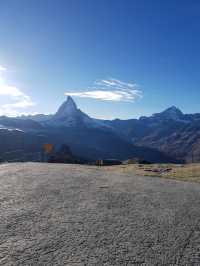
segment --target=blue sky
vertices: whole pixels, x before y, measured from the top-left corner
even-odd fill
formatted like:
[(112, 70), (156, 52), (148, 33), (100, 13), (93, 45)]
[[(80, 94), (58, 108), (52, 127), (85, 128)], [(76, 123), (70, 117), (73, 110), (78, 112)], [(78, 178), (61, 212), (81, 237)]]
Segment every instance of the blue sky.
[(200, 112), (199, 100), (200, 96), (200, 77), (199, 73), (200, 63), (200, 1), (171, 0), (167, 1), (145, 0), (119, 0), (57, 0), (0, 0), (0, 114), (16, 115), (22, 113), (54, 113), (65, 97), (66, 93), (73, 95), (79, 107), (93, 117), (106, 118), (131, 118), (158, 112), (172, 105), (176, 105), (186, 113)]

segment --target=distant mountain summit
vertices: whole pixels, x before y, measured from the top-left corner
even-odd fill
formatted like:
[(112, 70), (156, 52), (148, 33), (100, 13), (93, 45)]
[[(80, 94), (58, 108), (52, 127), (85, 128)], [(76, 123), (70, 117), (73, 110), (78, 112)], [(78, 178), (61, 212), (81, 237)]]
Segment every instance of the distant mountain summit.
[[(51, 143), (55, 148), (64, 144), (70, 147), (72, 151), (76, 156), (87, 159), (92, 160), (111, 158), (120, 159), (122, 160), (135, 157), (153, 162), (175, 162), (176, 160), (155, 149), (143, 147), (138, 147), (113, 126), (112, 121), (110, 121), (110, 124), (105, 121), (92, 118), (77, 108), (76, 104), (71, 97), (67, 97), (66, 101), (60, 106), (55, 114), (51, 115), (42, 115), (14, 118), (0, 118), (0, 125), (3, 127), (0, 130), (0, 137), (2, 144), (0, 151), (4, 153), (3, 157), (6, 158), (7, 151), (13, 159), (19, 159), (19, 153), (14, 153), (15, 150), (20, 151), (20, 156), (25, 154), (24, 158), (38, 158), (39, 155), (44, 143)], [(22, 132), (15, 130), (17, 129), (22, 129)], [(7, 145), (9, 147), (8, 151), (6, 149)], [(10, 131), (11, 127), (14, 131)]]
[(169, 108), (160, 113), (157, 113), (153, 115), (153, 117), (157, 117), (165, 119), (169, 119), (176, 120), (181, 119), (185, 116), (184, 115), (181, 110), (176, 107), (177, 106), (173, 106)]
[(76, 126), (80, 127), (81, 126), (88, 126), (93, 124), (94, 123), (92, 118), (91, 118), (80, 110), (81, 109), (78, 109), (76, 104), (72, 98), (73, 97), (68, 96), (66, 100), (63, 103), (58, 109), (56, 113), (47, 121), (44, 123), (46, 124), (54, 126), (77, 127)]
[[(57, 145), (67, 144), (77, 156), (93, 159), (105, 158), (128, 159), (126, 158), (136, 157), (155, 162), (190, 161), (200, 161), (200, 114), (184, 114), (181, 110), (174, 106), (168, 108), (162, 112), (154, 114), (149, 117), (141, 117), (137, 119), (119, 120), (121, 119), (109, 120), (101, 120), (92, 118), (80, 110), (72, 98), (69, 95), (58, 109), (56, 113), (51, 115), (45, 115), (41, 114), (14, 118), (5, 117), (0, 117), (0, 134), (2, 134), (2, 146), (5, 150), (9, 143), (9, 153), (13, 149), (21, 150), (22, 155), (25, 148), (27, 153), (37, 146), (39, 151), (42, 142), (51, 143)], [(36, 146), (35, 140), (40, 140)], [(3, 150), (0, 146), (0, 152)], [(15, 141), (18, 137), (19, 141)]]
[(70, 95), (67, 98), (58, 109), (56, 113), (48, 120), (43, 122), (45, 123), (43, 124), (54, 126), (75, 127), (80, 128), (84, 127), (91, 128), (104, 128), (105, 130), (109, 127), (108, 126), (103, 124), (100, 120), (94, 119), (90, 117), (79, 109), (78, 109), (76, 104)]
[(61, 106), (60, 106), (58, 110), (54, 116), (55, 119), (62, 119), (67, 117), (68, 116), (72, 116), (80, 112), (77, 107), (76, 103), (74, 101), (71, 96), (68, 96), (66, 102), (65, 100)]

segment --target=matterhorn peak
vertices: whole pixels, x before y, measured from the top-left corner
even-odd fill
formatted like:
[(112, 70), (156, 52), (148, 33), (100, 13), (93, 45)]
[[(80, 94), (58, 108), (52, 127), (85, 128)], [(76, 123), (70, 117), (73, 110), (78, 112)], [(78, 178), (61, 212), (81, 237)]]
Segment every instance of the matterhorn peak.
[(90, 117), (79, 109), (77, 108), (76, 104), (71, 96), (68, 96), (67, 98), (59, 108), (57, 112), (53, 115), (51, 119), (46, 122), (46, 124), (51, 125), (70, 127), (75, 127), (75, 126), (79, 127), (79, 128), (84, 126), (86, 127), (95, 128), (100, 127), (105, 129), (106, 128), (107, 130), (107, 126)]
[(67, 100), (65, 101), (66, 105), (70, 106), (70, 105), (74, 107), (76, 110), (77, 108), (76, 103), (75, 102), (71, 96), (67, 96)]
[(66, 104), (67, 103), (68, 104), (72, 104), (76, 106), (76, 104), (72, 97), (71, 96), (67, 96)]
[(79, 110), (78, 109), (75, 102), (74, 101), (71, 96), (68, 96), (66, 101), (61, 105), (55, 115), (56, 118), (62, 118), (75, 113)]

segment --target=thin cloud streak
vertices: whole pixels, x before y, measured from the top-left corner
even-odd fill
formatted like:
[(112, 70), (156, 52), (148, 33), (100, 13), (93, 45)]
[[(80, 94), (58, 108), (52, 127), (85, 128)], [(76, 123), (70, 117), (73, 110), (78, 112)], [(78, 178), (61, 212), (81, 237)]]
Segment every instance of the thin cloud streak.
[(65, 95), (74, 96), (84, 98), (90, 98), (105, 101), (113, 101), (118, 102), (122, 101), (127, 102), (133, 102), (137, 99), (142, 97), (142, 92), (137, 84), (124, 82), (117, 79), (109, 78), (111, 79), (103, 80), (98, 80), (94, 82), (94, 86), (91, 87), (87, 90), (80, 91), (76, 92), (66, 92)]

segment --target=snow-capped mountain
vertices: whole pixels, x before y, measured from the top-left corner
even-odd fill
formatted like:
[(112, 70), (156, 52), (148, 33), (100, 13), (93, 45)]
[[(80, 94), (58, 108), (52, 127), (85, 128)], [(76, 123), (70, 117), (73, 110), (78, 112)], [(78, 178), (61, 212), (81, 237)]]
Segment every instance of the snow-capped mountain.
[[(41, 115), (26, 116), (14, 118), (4, 117), (0, 117), (0, 128), (3, 135), (2, 143), (7, 141), (5, 139), (8, 134), (9, 130), (22, 130), (24, 134), (19, 135), (31, 142), (32, 136), (37, 136), (41, 139), (56, 145), (67, 143), (75, 154), (94, 159), (101, 158), (118, 158), (122, 159), (133, 157), (140, 157), (154, 162), (165, 161), (171, 161), (171, 158), (189, 161), (195, 150), (195, 156), (192, 156), (196, 161), (200, 161), (200, 114), (184, 114), (177, 107), (173, 106), (160, 113), (157, 113), (149, 117), (142, 117), (138, 119), (120, 120), (121, 119), (109, 120), (101, 120), (92, 118), (80, 110), (72, 98), (68, 97), (58, 109), (56, 113), (51, 115)], [(14, 135), (13, 144), (15, 141), (16, 135)]]
[[(71, 97), (68, 97), (66, 101), (62, 104), (54, 115), (44, 117), (47, 119), (38, 122), (38, 116), (34, 122), (34, 115), (31, 119), (27, 117), (19, 118), (12, 118), (0, 117), (0, 124), (4, 126), (21, 129), (25, 132), (16, 133), (11, 135), (10, 131), (0, 132), (1, 136), (2, 150), (0, 146), (0, 151), (5, 152), (7, 146), (2, 144), (9, 142), (9, 152), (17, 148), (20, 149), (22, 154), (29, 151), (37, 153), (41, 149), (42, 151), (43, 143), (52, 143), (56, 147), (66, 144), (70, 147), (74, 154), (83, 158), (95, 160), (101, 158), (109, 158), (126, 159), (135, 157), (155, 162), (172, 162), (174, 159), (155, 149), (143, 147), (137, 147), (119, 131), (113, 126), (112, 121), (109, 125), (104, 121), (93, 119), (79, 109)], [(16, 158), (19, 153), (12, 153), (14, 154), (12, 158)], [(17, 137), (19, 139), (17, 147), (15, 144)], [(38, 143), (34, 142), (38, 139)]]
[(87, 125), (90, 126), (94, 124), (94, 122), (92, 118), (91, 118), (80, 110), (81, 109), (78, 109), (76, 104), (73, 99), (69, 96), (68, 96), (66, 101), (60, 106), (58, 110), (52, 118), (45, 122), (50, 125), (62, 126), (71, 127)]
[(100, 120), (94, 119), (90, 117), (79, 109), (78, 108), (72, 97), (68, 96), (66, 100), (59, 108), (57, 111), (49, 120), (43, 121), (44, 125), (54, 126), (75, 127), (79, 127), (98, 128), (104, 128), (105, 130), (109, 127), (108, 126), (103, 124)]
[(73, 97), (68, 96), (66, 101), (60, 106), (58, 110), (54, 116), (54, 118), (59, 120), (60, 119), (64, 119), (68, 117), (69, 116), (74, 116), (78, 114), (78, 115), (82, 115), (82, 112), (78, 109), (76, 104), (72, 98)]

